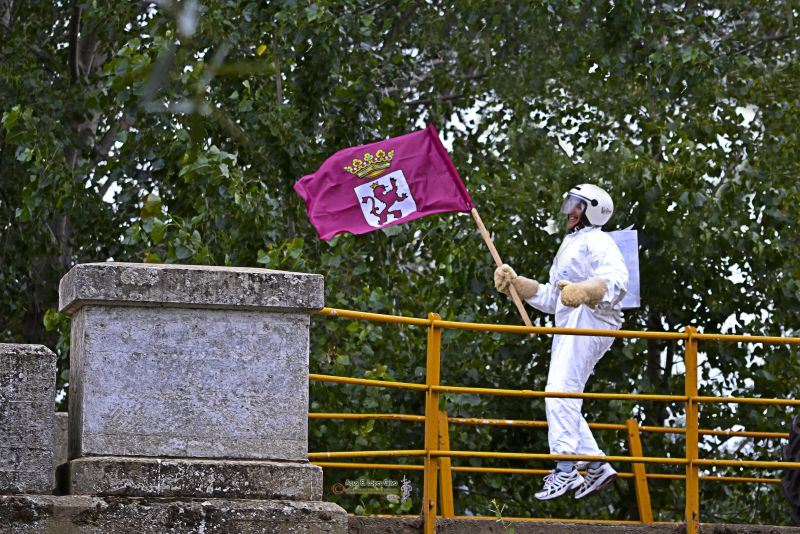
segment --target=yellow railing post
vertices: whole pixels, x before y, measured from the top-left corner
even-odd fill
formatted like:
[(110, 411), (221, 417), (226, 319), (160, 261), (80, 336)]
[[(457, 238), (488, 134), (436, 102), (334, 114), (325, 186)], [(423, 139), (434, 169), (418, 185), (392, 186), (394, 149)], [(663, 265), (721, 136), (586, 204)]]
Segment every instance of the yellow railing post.
[[(640, 463), (633, 463), (632, 468), (635, 486), (639, 516), (642, 523), (652, 523), (653, 519), (647, 478), (644, 464)], [(631, 456), (640, 457), (644, 456), (640, 436), (640, 431), (637, 419), (628, 419), (626, 422), (630, 452)]]
[[(431, 324), (428, 329), (427, 346), (426, 381), (427, 386), (425, 412), (425, 437), (424, 482), (423, 501), (422, 505), (425, 534), (435, 534), (435, 526), (437, 503), (437, 475), (438, 459), (431, 457), (430, 450), (436, 450), (438, 443), (438, 427), (439, 393), (431, 388), (440, 385), (440, 363), (441, 329)], [(427, 318), (431, 321), (440, 320), (440, 315), (433, 313), (429, 313)]]
[[(442, 516), (446, 518), (454, 518), (454, 513), (452, 479), (451, 459), (445, 456), (438, 458), (440, 496), (441, 500), (440, 505)], [(446, 411), (438, 411), (438, 449), (444, 451), (450, 451), (448, 417)]]
[(697, 356), (698, 351), (697, 340), (693, 336), (696, 332), (695, 327), (686, 327), (685, 331), (689, 335), (686, 341), (684, 362), (685, 368), (685, 393), (687, 397), (686, 406), (686, 457), (687, 461), (686, 472), (686, 491), (685, 510), (687, 529), (687, 534), (697, 534), (700, 522), (699, 513), (699, 467), (696, 461), (699, 457), (699, 428), (698, 413)]

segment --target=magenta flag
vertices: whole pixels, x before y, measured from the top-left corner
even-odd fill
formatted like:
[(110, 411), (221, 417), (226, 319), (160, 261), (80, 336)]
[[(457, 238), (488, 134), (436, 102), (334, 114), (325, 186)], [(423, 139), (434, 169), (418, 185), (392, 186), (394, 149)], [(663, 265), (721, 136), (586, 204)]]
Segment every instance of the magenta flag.
[(315, 173), (302, 177), (293, 187), (306, 203), (309, 219), (318, 232), (320, 239), (327, 240), (340, 233), (361, 234), (385, 227), (407, 222), (431, 214), (445, 212), (468, 212), (473, 208), (473, 204), (434, 127), (430, 125), (427, 129), (374, 143), (340, 150), (326, 160)]

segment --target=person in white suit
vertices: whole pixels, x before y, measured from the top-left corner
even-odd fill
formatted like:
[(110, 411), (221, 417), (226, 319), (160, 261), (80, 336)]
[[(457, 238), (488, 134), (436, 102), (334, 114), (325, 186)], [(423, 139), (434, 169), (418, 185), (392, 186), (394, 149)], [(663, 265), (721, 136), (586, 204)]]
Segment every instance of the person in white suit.
[[(566, 195), (560, 212), (567, 215), (567, 232), (550, 269), (548, 283), (542, 283), (517, 275), (509, 265), (496, 268), (494, 276), (497, 290), (508, 295), (510, 286), (514, 287), (522, 299), (544, 313), (555, 314), (555, 327), (618, 330), (622, 323), (621, 302), (625, 294), (628, 281), (628, 272), (621, 254), (613, 239), (600, 229), (613, 214), (613, 200), (603, 189), (591, 184), (582, 184), (571, 189)], [(554, 335), (546, 391), (551, 392), (583, 392), (587, 381), (598, 361), (609, 349), (615, 338), (598, 336)], [(546, 408), (550, 454), (603, 456), (581, 412), (582, 399), (546, 398)], [(535, 494), (537, 499), (544, 500), (556, 498), (576, 488), (575, 497), (579, 499), (589, 496), (612, 482), (618, 473), (606, 462), (590, 462), (584, 478), (573, 461), (558, 461), (555, 469), (546, 477), (543, 489)]]

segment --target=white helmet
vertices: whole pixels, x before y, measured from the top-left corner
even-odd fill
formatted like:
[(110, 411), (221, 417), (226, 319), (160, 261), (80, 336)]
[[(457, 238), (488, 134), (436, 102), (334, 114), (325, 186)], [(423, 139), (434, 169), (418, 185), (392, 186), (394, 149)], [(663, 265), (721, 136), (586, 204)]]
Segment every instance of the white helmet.
[(610, 196), (601, 188), (591, 184), (582, 184), (574, 187), (565, 195), (565, 199), (559, 212), (568, 214), (576, 202), (581, 202), (585, 203), (585, 215), (589, 222), (594, 226), (602, 226), (610, 219), (613, 213), (613, 202)]

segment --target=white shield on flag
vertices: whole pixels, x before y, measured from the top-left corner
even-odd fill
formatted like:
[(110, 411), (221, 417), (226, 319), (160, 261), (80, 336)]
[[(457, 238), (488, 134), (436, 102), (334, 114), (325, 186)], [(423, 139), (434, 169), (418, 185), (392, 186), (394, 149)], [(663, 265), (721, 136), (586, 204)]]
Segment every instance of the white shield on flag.
[(371, 226), (379, 228), (417, 211), (417, 207), (402, 170), (398, 170), (369, 182), (364, 183), (354, 188), (360, 207), (367, 223)]

